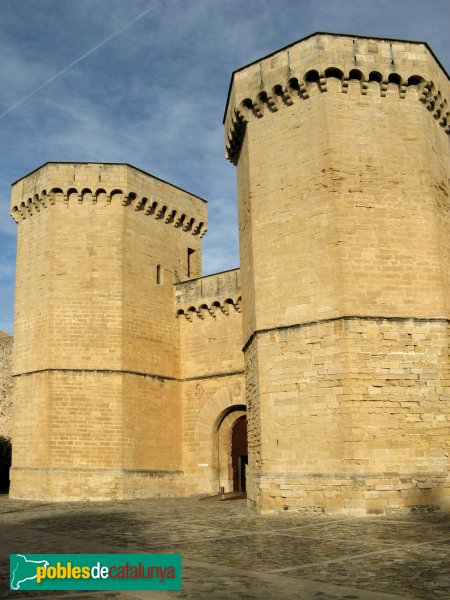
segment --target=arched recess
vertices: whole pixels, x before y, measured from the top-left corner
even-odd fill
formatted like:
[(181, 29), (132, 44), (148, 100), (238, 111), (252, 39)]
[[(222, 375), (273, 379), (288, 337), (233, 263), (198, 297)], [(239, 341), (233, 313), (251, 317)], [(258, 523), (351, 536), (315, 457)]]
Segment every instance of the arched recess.
[[(219, 417), (213, 432), (213, 467), (216, 480), (216, 488), (219, 491), (223, 490), (225, 493), (235, 491), (245, 491), (245, 483), (242, 487), (240, 473), (241, 469), (238, 453), (233, 454), (234, 433), (240, 423), (244, 420), (246, 425), (246, 407), (243, 405), (235, 405), (226, 410)], [(247, 460), (247, 449), (239, 454), (245, 454)], [(247, 441), (245, 438), (245, 447), (247, 447)]]
[(222, 387), (207, 400), (199, 413), (195, 430), (195, 444), (197, 448), (203, 448), (204, 455), (203, 460), (209, 467), (209, 491), (213, 494), (219, 493), (222, 486), (226, 492), (233, 490), (233, 474), (231, 460), (231, 443), (233, 427), (239, 419), (246, 415), (245, 397), (243, 389), (244, 383), (236, 381), (232, 384)]

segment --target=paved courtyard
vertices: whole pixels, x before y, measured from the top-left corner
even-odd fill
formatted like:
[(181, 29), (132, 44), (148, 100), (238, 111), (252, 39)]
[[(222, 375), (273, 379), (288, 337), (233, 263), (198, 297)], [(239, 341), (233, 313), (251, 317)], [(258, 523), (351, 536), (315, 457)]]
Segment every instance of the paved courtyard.
[[(15, 501), (4, 495), (0, 497), (0, 598), (24, 598), (111, 599), (118, 600), (147, 599), (208, 598), (324, 600), (344, 599), (349, 600), (450, 599), (450, 515), (436, 513), (383, 516), (349, 519), (285, 514), (278, 516), (258, 516), (248, 510), (244, 500), (222, 502), (196, 499), (159, 499), (96, 503), (46, 503)], [(18, 592), (9, 591), (9, 553), (183, 553), (183, 590), (179, 592)]]

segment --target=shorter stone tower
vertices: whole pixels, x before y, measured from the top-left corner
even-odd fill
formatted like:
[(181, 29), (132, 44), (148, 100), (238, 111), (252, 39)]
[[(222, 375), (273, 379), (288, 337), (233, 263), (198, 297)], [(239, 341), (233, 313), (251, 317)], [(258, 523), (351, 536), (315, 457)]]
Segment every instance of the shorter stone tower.
[(239, 207), (243, 326), (249, 430), (249, 503), (261, 512), (292, 510), (359, 514), (426, 506), (450, 507), (449, 452), (450, 435), (449, 344), (450, 293), (449, 78), (425, 43), (318, 33), (236, 71), (232, 78), (225, 117), (226, 155), (237, 167)]
[(122, 164), (48, 163), (12, 185), (11, 213), (18, 223), (18, 247), (13, 361), (14, 393), (13, 462), (11, 473), (11, 497), (47, 500), (123, 498), (133, 496), (182, 493), (182, 441), (179, 325), (175, 318), (174, 282), (201, 274), (201, 238), (206, 229), (206, 201), (135, 168)]

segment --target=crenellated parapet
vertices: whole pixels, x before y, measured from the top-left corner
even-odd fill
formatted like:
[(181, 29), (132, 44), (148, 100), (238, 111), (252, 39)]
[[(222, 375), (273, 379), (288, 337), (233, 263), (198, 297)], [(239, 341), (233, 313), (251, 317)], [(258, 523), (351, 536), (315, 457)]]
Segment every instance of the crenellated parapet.
[(396, 96), (401, 100), (412, 98), (422, 103), (446, 134), (450, 134), (450, 97), (448, 76), (426, 44), (418, 42), (410, 42), (329, 34), (315, 34), (234, 72), (231, 82), (225, 115), (225, 142), (227, 158), (236, 165), (247, 123), (262, 118), (266, 115), (312, 99), (330, 91), (348, 94), (350, 90), (363, 96), (376, 95), (382, 98)]
[[(18, 223), (57, 204), (65, 206), (69, 208), (76, 205), (121, 205), (142, 213), (145, 217), (150, 217), (201, 238), (207, 232), (206, 210), (205, 201), (133, 167), (127, 165), (63, 163), (47, 163), (12, 186), (11, 216)], [(167, 193), (167, 188), (174, 193)], [(67, 173), (71, 176), (68, 182)]]
[(191, 322), (193, 321), (195, 316), (200, 319), (204, 319), (209, 316), (215, 318), (222, 314), (228, 316), (232, 310), (241, 313), (241, 297), (234, 298), (226, 298), (222, 300), (214, 300), (209, 305), (204, 303), (197, 306), (192, 305), (187, 308), (179, 308), (176, 313), (177, 318), (182, 317)]
[(238, 268), (220, 273), (195, 279), (177, 284), (175, 296), (176, 302), (176, 318), (185, 318), (189, 323), (197, 319), (216, 318), (223, 315), (228, 316), (234, 312), (241, 313), (240, 272)]

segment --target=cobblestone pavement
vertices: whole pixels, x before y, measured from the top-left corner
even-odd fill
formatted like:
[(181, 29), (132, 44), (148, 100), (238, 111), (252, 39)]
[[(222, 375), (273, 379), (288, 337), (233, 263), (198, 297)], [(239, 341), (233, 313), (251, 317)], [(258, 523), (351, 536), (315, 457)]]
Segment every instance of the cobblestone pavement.
[[(450, 515), (434, 513), (351, 518), (305, 516), (286, 514), (275, 516), (258, 516), (246, 508), (245, 499), (229, 502), (201, 501), (197, 499), (160, 499), (89, 503), (43, 503), (12, 500), (4, 495), (0, 497), (0, 598), (103, 599), (126, 600), (153, 598), (158, 599), (214, 598), (318, 600), (349, 600), (450, 599)], [(179, 592), (19, 592), (9, 591), (9, 553), (183, 553), (183, 590)]]

